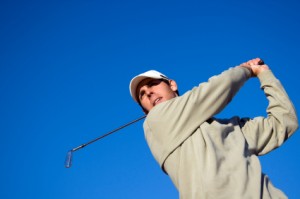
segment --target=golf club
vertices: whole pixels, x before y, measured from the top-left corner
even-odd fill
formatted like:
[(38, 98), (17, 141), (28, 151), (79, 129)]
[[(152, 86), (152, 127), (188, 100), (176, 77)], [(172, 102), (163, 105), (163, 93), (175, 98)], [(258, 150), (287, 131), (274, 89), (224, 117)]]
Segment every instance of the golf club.
[(119, 127), (111, 131), (96, 138), (86, 143), (74, 148), (69, 151), (68, 151), (65, 162), (65, 166), (66, 168), (70, 168), (72, 164), (72, 158), (73, 152), (77, 151), (77, 150), (81, 149), (86, 146), (95, 142), (115, 132), (132, 124), (146, 117), (146, 115), (143, 115), (143, 116), (130, 122)]

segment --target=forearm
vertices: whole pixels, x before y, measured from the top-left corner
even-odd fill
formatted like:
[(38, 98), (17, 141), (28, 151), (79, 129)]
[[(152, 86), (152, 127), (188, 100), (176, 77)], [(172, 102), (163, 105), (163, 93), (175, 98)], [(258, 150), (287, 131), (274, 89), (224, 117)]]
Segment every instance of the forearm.
[(193, 107), (191, 107), (191, 112), (195, 113), (198, 119), (202, 117), (204, 121), (210, 118), (224, 109), (225, 107), (232, 99), (239, 90), (249, 78), (252, 75), (248, 69), (241, 67), (236, 67), (225, 71), (219, 75), (211, 77), (208, 82), (200, 84), (198, 88), (196, 88), (194, 92), (192, 90), (191, 95), (189, 100), (193, 103)]
[(267, 98), (268, 98), (269, 104), (267, 110), (268, 115), (267, 119), (268, 123), (273, 126), (272, 128), (276, 137), (280, 138), (282, 139), (277, 139), (280, 145), (285, 139), (289, 137), (295, 132), (298, 127), (298, 120), (294, 106), (292, 102), (289, 98), (285, 90), (279, 80), (275, 78), (275, 77), (271, 71), (266, 71), (261, 73), (258, 77), (261, 83), (261, 87), (264, 91)]
[(279, 81), (275, 77), (272, 72), (269, 70), (263, 72), (258, 75), (258, 77), (261, 83), (261, 87), (264, 91), (269, 103), (267, 108), (267, 112), (268, 116), (266, 118), (260, 117), (254, 119), (247, 122), (243, 129), (250, 146), (255, 150), (257, 154), (264, 154), (269, 152), (275, 148), (279, 147), (283, 142), (295, 132), (298, 127), (298, 120), (295, 109), (285, 90)]

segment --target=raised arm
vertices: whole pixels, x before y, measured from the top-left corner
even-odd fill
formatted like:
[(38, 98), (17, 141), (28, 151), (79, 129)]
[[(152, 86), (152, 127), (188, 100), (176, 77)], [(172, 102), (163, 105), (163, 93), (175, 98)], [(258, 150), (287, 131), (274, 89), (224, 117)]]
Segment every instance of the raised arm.
[(273, 74), (269, 69), (267, 65), (259, 66), (255, 65), (252, 67), (255, 75), (257, 75), (261, 83), (261, 87), (263, 90), (269, 102), (267, 109), (268, 114), (266, 118), (262, 117), (258, 117), (253, 119), (243, 119), (242, 129), (250, 148), (253, 153), (260, 155), (265, 154), (278, 147), (297, 130), (298, 126), (298, 121), (295, 109), (285, 90), (279, 81)]
[(196, 118), (202, 122), (203, 122), (210, 118), (224, 109), (234, 96), (244, 84), (250, 77), (256, 77), (260, 73), (265, 70), (269, 70), (268, 66), (263, 65), (263, 60), (259, 58), (255, 58), (243, 63), (236, 67), (223, 72), (219, 75), (211, 77), (208, 82), (200, 84), (199, 87), (194, 89), (196, 92), (191, 92), (190, 100), (194, 101), (195, 105), (193, 105), (191, 112), (195, 112), (198, 111), (199, 117)]
[(247, 68), (242, 66), (238, 66), (225, 71), (219, 75), (211, 77), (208, 81), (203, 83), (189, 91), (182, 96), (174, 98), (156, 106), (150, 111), (144, 123), (144, 128), (147, 141), (151, 149), (153, 154), (161, 165), (170, 152), (178, 146), (189, 136), (203, 123), (213, 116), (221, 111), (230, 101), (242, 86), (251, 76), (251, 71)]

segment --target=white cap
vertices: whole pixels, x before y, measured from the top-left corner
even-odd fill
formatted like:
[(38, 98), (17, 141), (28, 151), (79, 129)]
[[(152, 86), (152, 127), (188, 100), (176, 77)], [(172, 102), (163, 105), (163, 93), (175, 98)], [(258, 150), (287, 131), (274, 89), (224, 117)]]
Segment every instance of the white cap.
[(153, 70), (149, 70), (149, 71), (142, 73), (136, 76), (130, 81), (130, 85), (129, 87), (130, 93), (133, 99), (137, 102), (138, 102), (138, 100), (136, 94), (136, 90), (138, 86), (141, 81), (147, 78), (158, 79), (164, 79), (168, 80), (169, 78), (163, 74), (157, 71)]

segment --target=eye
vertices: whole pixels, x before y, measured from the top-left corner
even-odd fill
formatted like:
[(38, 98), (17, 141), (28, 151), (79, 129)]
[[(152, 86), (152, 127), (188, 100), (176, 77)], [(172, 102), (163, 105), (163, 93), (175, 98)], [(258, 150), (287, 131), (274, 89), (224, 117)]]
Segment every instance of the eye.
[(145, 91), (141, 91), (139, 94), (139, 99), (143, 99), (141, 98), (145, 95)]

